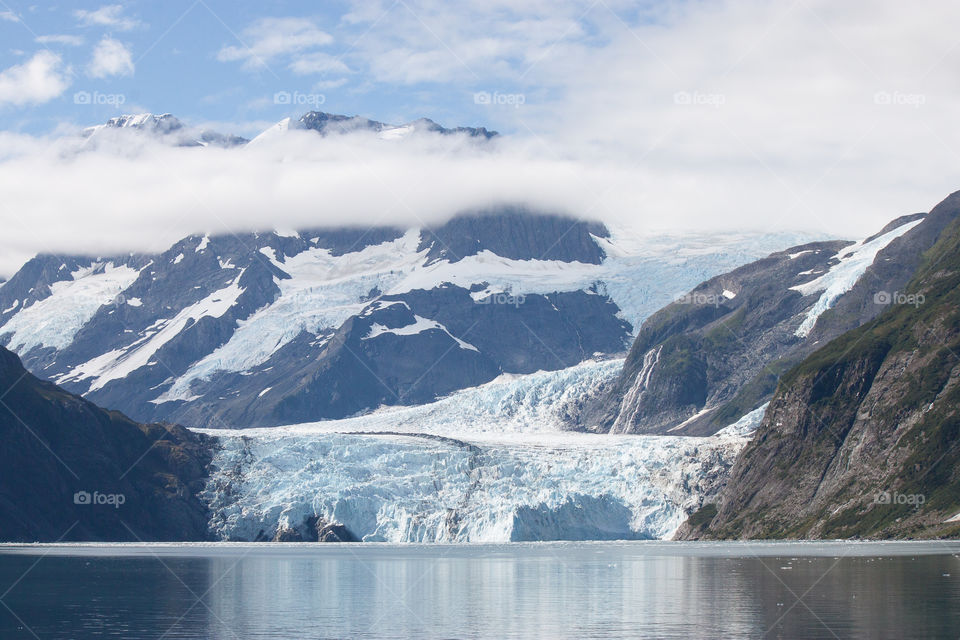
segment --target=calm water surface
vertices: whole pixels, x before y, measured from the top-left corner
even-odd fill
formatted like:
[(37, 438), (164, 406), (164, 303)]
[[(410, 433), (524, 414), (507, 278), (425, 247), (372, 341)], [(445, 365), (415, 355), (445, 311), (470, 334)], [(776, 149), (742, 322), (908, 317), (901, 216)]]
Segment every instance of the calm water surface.
[(960, 638), (960, 543), (891, 543), (715, 544), (654, 542), (650, 543), (568, 543), (450, 546), (378, 545), (0, 545), (0, 638), (246, 639), (401, 638)]

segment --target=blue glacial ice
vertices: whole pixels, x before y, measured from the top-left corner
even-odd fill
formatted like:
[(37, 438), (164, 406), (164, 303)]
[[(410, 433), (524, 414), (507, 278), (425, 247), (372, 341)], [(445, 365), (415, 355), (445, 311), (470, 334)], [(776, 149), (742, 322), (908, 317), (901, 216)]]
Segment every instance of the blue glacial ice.
[(711, 438), (660, 436), (603, 435), (564, 431), (562, 416), (575, 398), (616, 375), (623, 361), (587, 362), (566, 370), (500, 379), (425, 406), (386, 410), (358, 418), (276, 428), (209, 432), (221, 442), (204, 496), (211, 508), (211, 529), (217, 538), (227, 540), (273, 539), (278, 530), (299, 532), (304, 538), (311, 518), (344, 525), (354, 536), (365, 541), (454, 543), (529, 540), (641, 539), (669, 538), (690, 512), (717, 494), (733, 460), (747, 440), (734, 434)]

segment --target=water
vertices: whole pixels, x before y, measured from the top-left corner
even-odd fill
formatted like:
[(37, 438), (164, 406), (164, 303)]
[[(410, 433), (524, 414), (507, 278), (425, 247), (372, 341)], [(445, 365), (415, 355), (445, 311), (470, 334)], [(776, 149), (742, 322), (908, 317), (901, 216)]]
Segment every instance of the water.
[(0, 545), (0, 638), (248, 639), (379, 638), (646, 638), (887, 638), (960, 638), (960, 543), (649, 543), (554, 543), (491, 545), (257, 545), (253, 544), (181, 545)]

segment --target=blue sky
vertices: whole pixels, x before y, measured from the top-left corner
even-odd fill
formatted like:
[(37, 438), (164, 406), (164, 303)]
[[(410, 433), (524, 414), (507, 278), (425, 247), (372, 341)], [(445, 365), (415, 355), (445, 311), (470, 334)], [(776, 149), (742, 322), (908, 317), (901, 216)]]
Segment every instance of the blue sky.
[[(506, 3), (481, 17), (465, 2), (462, 19), (450, 20), (442, 5), (393, 2), (351, 4), (346, 2), (228, 2), (220, 0), (153, 2), (42, 4), (4, 0), (0, 2), (0, 69), (15, 68), (48, 51), (59, 60), (54, 71), (68, 84), (61, 94), (16, 104), (0, 95), (0, 129), (41, 133), (66, 123), (87, 126), (122, 112), (171, 112), (188, 121), (218, 123), (248, 135), (265, 123), (312, 109), (360, 115), (397, 123), (424, 116), (448, 124), (492, 125), (508, 131), (523, 127), (512, 119), (509, 108), (492, 109), (473, 98), (478, 92), (523, 98), (502, 97), (500, 107), (555, 96), (556, 88), (532, 72), (544, 59), (562, 55), (563, 45), (601, 43), (607, 40), (596, 23), (639, 20), (643, 5), (615, 6), (614, 2), (594, 7), (592, 18), (583, 11), (590, 5), (573, 3), (565, 8), (530, 5), (530, 10), (514, 10)], [(275, 97), (289, 94), (289, 104)]]

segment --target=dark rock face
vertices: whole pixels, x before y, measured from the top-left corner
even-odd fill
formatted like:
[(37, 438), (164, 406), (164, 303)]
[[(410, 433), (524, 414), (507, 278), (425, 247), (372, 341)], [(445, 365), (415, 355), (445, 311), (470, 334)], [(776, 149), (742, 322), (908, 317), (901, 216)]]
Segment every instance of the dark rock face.
[(299, 526), (295, 528), (278, 527), (272, 536), (265, 530), (260, 530), (253, 542), (319, 542), (323, 543), (346, 542), (358, 542), (362, 541), (343, 525), (338, 523), (330, 523), (315, 516), (311, 516)]
[(15, 354), (0, 347), (0, 387), (4, 391), (0, 407), (0, 431), (4, 444), (0, 452), (0, 541), (153, 540), (208, 540), (206, 507), (196, 496), (205, 483), (212, 442), (175, 425), (137, 424), (117, 412), (108, 412), (26, 372)]
[[(707, 281), (674, 303), (651, 316), (641, 327), (618, 381), (603, 396), (586, 401), (580, 424), (593, 430), (623, 433), (671, 433), (705, 436), (731, 424), (771, 398), (781, 375), (828, 340), (871, 320), (887, 307), (876, 302), (886, 292), (901, 292), (923, 254), (934, 243), (948, 216), (935, 209), (926, 219), (887, 244), (850, 290), (842, 295), (835, 305), (821, 314), (807, 336), (796, 332), (823, 292), (804, 293), (794, 288), (813, 280), (829, 270), (852, 244), (843, 242), (815, 243), (791, 248)], [(874, 239), (923, 217), (918, 214), (891, 221)]]
[(609, 232), (602, 224), (579, 221), (556, 215), (536, 215), (522, 209), (505, 208), (456, 218), (437, 228), (425, 230), (422, 235), (420, 249), (428, 249), (428, 262), (443, 259), (455, 262), (486, 250), (503, 257), (521, 260), (556, 260), (598, 264), (604, 259), (604, 252), (590, 236), (609, 237)]
[(313, 527), (316, 532), (318, 542), (358, 542), (361, 541), (343, 525), (335, 523), (327, 523), (322, 520), (317, 519)]
[(313, 245), (327, 249), (335, 256), (342, 256), (349, 253), (361, 251), (366, 248), (395, 240), (403, 236), (403, 229), (387, 227), (351, 228), (347, 227), (334, 229), (324, 228), (308, 229), (300, 232), (300, 237), (309, 240)]
[(960, 414), (960, 219), (960, 193), (953, 194), (936, 208), (917, 230), (933, 221), (924, 234), (940, 229), (936, 243), (918, 261), (919, 267), (901, 291), (909, 297), (891, 305), (878, 317), (830, 342), (785, 374), (754, 438), (738, 458), (717, 504), (705, 505), (678, 534), (683, 538), (808, 538), (893, 537), (916, 538), (960, 536), (960, 522), (945, 522), (960, 511)]

